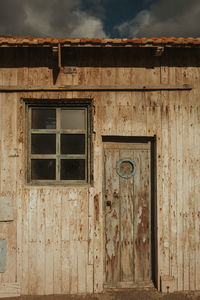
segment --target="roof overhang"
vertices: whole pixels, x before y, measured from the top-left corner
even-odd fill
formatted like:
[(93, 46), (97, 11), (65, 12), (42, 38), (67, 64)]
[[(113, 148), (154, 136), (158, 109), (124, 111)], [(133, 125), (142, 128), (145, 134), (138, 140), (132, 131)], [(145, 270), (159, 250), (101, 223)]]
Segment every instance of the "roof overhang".
[(23, 37), (7, 36), (9, 37), (2, 36), (0, 39), (0, 47), (55, 47), (59, 45), (62, 47), (153, 47), (157, 47), (161, 48), (165, 47), (184, 48), (200, 48), (200, 38), (183, 38), (165, 37), (141, 38), (125, 39), (127, 38), (119, 39), (104, 39), (74, 38), (53, 38), (47, 37), (43, 38), (39, 37)]

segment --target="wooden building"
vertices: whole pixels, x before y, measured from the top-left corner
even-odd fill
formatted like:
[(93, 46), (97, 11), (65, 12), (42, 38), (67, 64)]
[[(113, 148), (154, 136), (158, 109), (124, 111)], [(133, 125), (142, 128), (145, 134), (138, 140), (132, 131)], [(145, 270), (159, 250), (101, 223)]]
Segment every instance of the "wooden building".
[(64, 39), (1, 37), (0, 42), (0, 296), (96, 293), (108, 288), (126, 288), (138, 286), (154, 286), (160, 291), (200, 290), (200, 39), (191, 38), (113, 39)]

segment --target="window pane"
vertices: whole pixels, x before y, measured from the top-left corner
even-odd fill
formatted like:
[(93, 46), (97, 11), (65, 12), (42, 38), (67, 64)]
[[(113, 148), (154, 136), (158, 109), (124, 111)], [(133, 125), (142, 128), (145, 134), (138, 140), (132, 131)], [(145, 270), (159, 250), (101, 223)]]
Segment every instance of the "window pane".
[(52, 159), (32, 159), (31, 162), (31, 179), (34, 180), (55, 180), (56, 178), (56, 160)]
[(32, 134), (31, 137), (31, 153), (34, 154), (56, 154), (56, 135), (54, 134)]
[(83, 159), (68, 159), (64, 160), (61, 160), (61, 179), (64, 180), (84, 180), (85, 178), (85, 160)]
[(83, 134), (61, 134), (61, 154), (84, 154), (85, 152), (85, 135)]
[(34, 129), (55, 129), (56, 127), (56, 110), (54, 109), (46, 109), (32, 108), (32, 121), (31, 128)]
[(75, 110), (69, 109), (67, 110), (65, 109), (61, 110), (61, 129), (85, 129), (85, 110)]

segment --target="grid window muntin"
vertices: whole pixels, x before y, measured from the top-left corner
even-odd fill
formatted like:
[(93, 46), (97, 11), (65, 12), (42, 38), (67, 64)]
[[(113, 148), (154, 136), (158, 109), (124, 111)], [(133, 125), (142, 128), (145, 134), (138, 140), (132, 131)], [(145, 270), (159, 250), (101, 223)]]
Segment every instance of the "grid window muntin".
[[(45, 105), (31, 104), (27, 105), (28, 121), (28, 136), (27, 143), (28, 141), (27, 149), (28, 147), (27, 162), (27, 179), (28, 183), (37, 184), (83, 184), (89, 182), (90, 174), (90, 165), (89, 156), (90, 151), (89, 130), (90, 126), (89, 109), (89, 105), (84, 105), (78, 103), (74, 105), (70, 104), (60, 105)], [(33, 154), (31, 143), (32, 139), (32, 134), (33, 136), (40, 135), (56, 135), (56, 154)], [(55, 179), (33, 179), (31, 166), (33, 160), (56, 160), (56, 170)], [(36, 128), (32, 128), (32, 112), (34, 109), (43, 110), (56, 110), (56, 121), (55, 128), (48, 128), (44, 129)], [(84, 143), (85, 153), (83, 153), (83, 149), (80, 154), (61, 154), (61, 136), (62, 134), (78, 136), (84, 135), (85, 139)], [(61, 113), (66, 110), (69, 111), (80, 111), (84, 112), (84, 128), (80, 129), (65, 129), (61, 128)], [(77, 179), (70, 179), (69, 173), (66, 177), (69, 179), (61, 179), (61, 164), (63, 160), (63, 165), (67, 165), (67, 163), (64, 163), (65, 160), (70, 160), (76, 162), (80, 159), (80, 164), (83, 170), (83, 159), (84, 161), (84, 177)]]

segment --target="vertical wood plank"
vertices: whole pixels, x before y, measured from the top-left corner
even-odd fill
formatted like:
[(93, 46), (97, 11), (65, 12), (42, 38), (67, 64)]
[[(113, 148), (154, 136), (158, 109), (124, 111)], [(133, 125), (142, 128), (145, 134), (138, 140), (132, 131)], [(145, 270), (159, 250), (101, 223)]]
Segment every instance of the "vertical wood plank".
[(11, 95), (5, 95), (1, 100), (2, 104), (2, 121), (3, 123), (1, 137), (2, 144), (1, 149), (1, 158), (2, 156), (1, 165), (1, 186), (2, 192), (15, 192), (16, 188), (16, 159), (18, 154), (17, 151), (16, 137), (17, 129), (16, 131), (17, 117), (17, 98), (15, 93)]
[(135, 201), (134, 206), (134, 235), (135, 241), (134, 254), (135, 282), (146, 281), (150, 280), (151, 276), (150, 263), (150, 251), (151, 247), (150, 234), (150, 197), (149, 192), (150, 176), (149, 171), (150, 165), (149, 161), (150, 159), (149, 154), (147, 150), (134, 150), (134, 156), (137, 170), (134, 176), (134, 197)]
[(70, 211), (69, 192), (67, 191), (68, 192), (63, 191), (62, 194), (62, 212), (61, 210), (62, 218), (62, 241), (69, 241), (70, 237)]
[(152, 106), (148, 107), (147, 108), (147, 135), (152, 137), (152, 136), (156, 135), (160, 135), (160, 130), (159, 132), (160, 127), (158, 127), (161, 119), (161, 110), (159, 106), (151, 107)]
[[(160, 211), (162, 214), (162, 135), (161, 112), (161, 106), (156, 108), (156, 134), (154, 148), (154, 155), (157, 157), (154, 157), (153, 162), (154, 165), (150, 167), (153, 168), (154, 183), (153, 190), (154, 188), (153, 199), (154, 203), (152, 209), (152, 214), (154, 217), (154, 228), (152, 234), (154, 234), (154, 246), (155, 252), (151, 254), (154, 256), (155, 266), (152, 265), (152, 269), (154, 272), (155, 280), (157, 284), (158, 290), (160, 290), (160, 271), (161, 271), (160, 267), (162, 264), (162, 254), (160, 244), (161, 246), (162, 232), (162, 224), (160, 221)], [(151, 128), (148, 124), (148, 130)], [(153, 122), (153, 120), (150, 121)]]
[[(200, 279), (199, 281), (200, 275), (200, 243), (197, 241), (199, 241), (200, 231), (200, 206), (199, 197), (197, 196), (196, 199), (196, 212), (195, 217), (196, 225), (195, 223), (196, 231), (195, 237), (196, 239), (196, 277), (195, 275), (196, 283), (196, 289), (199, 290), (200, 290)], [(199, 166), (200, 162), (199, 158), (200, 156), (200, 149), (198, 146), (200, 142), (200, 106), (197, 106), (197, 112), (196, 110), (197, 118), (196, 123), (197, 121), (197, 123), (195, 127), (195, 139), (196, 159), (197, 166)], [(200, 184), (199, 180), (200, 176), (200, 168), (198, 167), (196, 167), (196, 172), (195, 189), (196, 195), (200, 195)]]
[(93, 285), (94, 280), (93, 271), (93, 265), (87, 265), (87, 293), (92, 293), (94, 292)]
[(45, 293), (46, 295), (55, 293), (54, 292), (54, 225), (54, 202), (55, 192), (50, 189), (45, 189), (44, 194), (46, 205), (45, 227), (45, 246), (46, 244), (45, 251)]
[[(2, 118), (1, 116), (0, 121), (0, 163), (2, 160), (2, 145), (3, 147), (2, 135), (3, 127)], [(2, 116), (3, 114), (2, 102), (4, 98), (4, 95), (2, 94), (0, 94), (0, 115)], [(2, 191), (1, 184), (1, 180), (2, 168), (0, 164), (0, 194)], [(2, 73), (0, 73), (1, 74), (0, 79), (1, 81), (2, 77), (1, 79), (2, 76)]]
[(70, 288), (70, 293), (73, 294), (77, 293), (78, 291), (78, 242), (76, 241), (70, 241), (70, 276), (69, 280)]
[(106, 242), (105, 251), (105, 265), (106, 269), (105, 272), (106, 277), (105, 279), (107, 283), (111, 282), (119, 282), (121, 278), (120, 269), (120, 213), (119, 190), (119, 178), (116, 172), (116, 164), (119, 159), (119, 151), (116, 149), (106, 149), (105, 154), (105, 175), (104, 173), (105, 181), (105, 192), (104, 190), (105, 196), (105, 225), (106, 239), (105, 244)]
[(99, 293), (97, 292), (102, 292), (103, 288), (103, 246), (104, 248), (103, 241), (103, 221), (102, 214), (103, 216), (102, 208), (103, 210), (102, 187), (103, 180), (102, 176), (103, 172), (102, 165), (103, 160), (102, 153), (103, 153), (101, 136), (98, 133), (95, 140), (95, 147), (94, 145), (95, 151), (94, 153), (95, 161), (94, 178), (95, 194), (93, 199), (94, 203), (94, 248), (93, 246), (94, 252), (94, 292)]
[[(6, 283), (7, 282), (15, 282), (17, 275), (17, 231), (16, 233), (17, 225), (16, 219), (17, 217), (16, 188), (16, 157), (18, 154), (17, 150), (16, 135), (17, 113), (17, 98), (16, 94), (10, 95), (4, 94), (1, 98), (1, 120), (2, 124), (1, 131), (1, 148), (0, 177), (0, 181), (1, 195), (10, 197), (12, 200), (12, 205), (14, 220), (13, 222), (7, 223), (1, 225), (2, 231), (6, 234), (7, 244), (7, 259), (6, 268), (5, 272), (1, 274), (1, 281)], [(3, 78), (3, 84), (15, 84), (16, 80), (16, 73), (14, 69), (12, 75), (7, 69), (2, 72)]]
[(21, 285), (21, 293), (24, 294), (28, 294), (29, 290), (28, 291), (29, 283), (29, 235), (29, 227), (28, 229), (29, 221), (28, 217), (29, 203), (29, 190), (25, 189), (24, 188), (22, 195), (22, 224), (21, 222), (22, 230), (22, 238), (21, 236), (22, 242), (22, 250), (21, 257), (22, 263), (21, 270), (22, 268), (21, 275), (21, 281), (20, 279)]
[(41, 72), (39, 68), (35, 67), (31, 67), (31, 69), (29, 66), (28, 71), (28, 85), (31, 86), (35, 86), (39, 85), (39, 76), (40, 72)]
[[(112, 64), (112, 62), (115, 63), (115, 59), (112, 53), (110, 51), (109, 56), (109, 66), (103, 67), (102, 66), (101, 73), (101, 84), (103, 85), (107, 85), (107, 86), (115, 84), (116, 80), (116, 74), (117, 76), (116, 68), (110, 67)], [(108, 60), (108, 57), (107, 58)]]
[[(117, 69), (116, 67), (115, 83), (117, 85), (125, 85), (130, 84), (131, 80), (131, 68), (129, 67), (118, 67)], [(125, 59), (129, 59), (128, 57)]]
[(123, 105), (121, 105), (117, 107), (117, 112), (116, 112), (118, 117), (117, 128), (117, 135), (121, 136), (126, 135), (131, 135), (131, 128), (133, 111), (132, 105), (127, 106)]
[[(70, 241), (77, 240), (77, 230), (78, 214), (78, 210), (77, 212), (78, 206), (78, 201), (76, 197), (76, 199), (74, 200), (70, 200), (69, 202), (70, 220)], [(76, 196), (77, 197), (77, 194)]]
[(40, 190), (38, 195), (37, 216), (37, 258), (36, 256), (37, 271), (38, 283), (36, 293), (37, 294), (41, 295), (45, 293), (45, 268), (46, 270), (45, 261), (45, 250), (46, 252), (45, 245), (45, 236), (46, 230), (45, 226), (46, 216), (46, 201), (45, 197), (46, 195), (42, 188)]
[(87, 241), (88, 237), (88, 190), (86, 189), (81, 189), (78, 194), (78, 217), (79, 215), (77, 222), (77, 239), (80, 241)]
[(22, 224), (23, 220), (22, 221), (23, 215), (23, 205), (22, 207), (23, 199), (23, 195), (24, 189), (23, 184), (25, 176), (24, 171), (24, 156), (25, 158), (24, 152), (25, 130), (24, 126), (25, 114), (24, 104), (20, 99), (20, 95), (18, 95), (17, 100), (17, 125), (16, 123), (17, 131), (17, 152), (19, 156), (16, 159), (16, 175), (17, 181), (16, 190), (17, 196), (16, 200), (17, 216), (17, 282), (21, 282), (22, 270), (22, 242), (23, 228)]
[[(182, 148), (183, 164), (183, 177), (182, 177), (184, 189), (183, 200), (182, 200), (184, 204), (183, 211), (183, 236), (184, 240), (183, 259), (183, 264), (184, 268), (183, 273), (183, 285), (184, 290), (189, 290), (189, 250), (188, 229), (188, 213), (189, 209), (188, 205), (189, 179), (188, 174), (189, 176), (189, 159), (190, 155), (189, 150), (189, 143), (184, 143), (184, 147)], [(188, 132), (189, 116), (189, 108), (186, 104), (183, 107), (183, 135), (184, 141), (188, 139), (189, 130)]]
[(87, 289), (87, 242), (85, 241), (79, 241), (77, 242), (78, 254), (78, 278), (77, 282), (78, 288), (78, 293), (86, 293)]
[(61, 232), (62, 228), (61, 219), (61, 194), (58, 189), (54, 192), (54, 200), (53, 198), (54, 204), (54, 267), (53, 271), (54, 285), (54, 294), (61, 294), (62, 282), (61, 275), (62, 277), (61, 268), (61, 263), (62, 265), (61, 258)]
[[(119, 177), (119, 185), (120, 203), (119, 201), (120, 209), (120, 222), (119, 226), (120, 230), (120, 270), (120, 281), (130, 281), (128, 282), (134, 281), (135, 277), (134, 270), (134, 255), (133, 250), (134, 240), (134, 233), (133, 235), (134, 226), (133, 222), (134, 218), (133, 216), (134, 210), (133, 206), (134, 192), (134, 178), (132, 177), (128, 179)], [(130, 158), (134, 157), (133, 151), (129, 150), (124, 150), (120, 149), (120, 158)]]
[(132, 68), (131, 73), (130, 84), (134, 85), (135, 84), (144, 84), (144, 80), (146, 83), (146, 76), (144, 68), (142, 67), (144, 64), (144, 56), (138, 56), (136, 61), (134, 54), (130, 59), (130, 63), (133, 64), (131, 65), (136, 67)]
[[(88, 207), (88, 263), (89, 265), (93, 265), (94, 251), (93, 246), (94, 248), (94, 201), (93, 201), (95, 193), (95, 189), (92, 187), (90, 187), (89, 189), (88, 202), (89, 200)], [(91, 268), (88, 270), (91, 271)]]
[(111, 93), (109, 92), (105, 92), (102, 94), (101, 101), (101, 106), (99, 110), (101, 122), (101, 126), (102, 126), (101, 130), (101, 134), (104, 135), (116, 135), (117, 133), (117, 115), (116, 98), (116, 94), (115, 92)]
[(182, 180), (183, 172), (183, 162), (182, 151), (184, 140), (182, 129), (183, 124), (181, 123), (183, 122), (182, 117), (182, 105), (178, 105), (177, 112), (176, 123), (177, 121), (176, 127), (177, 125), (177, 134), (176, 138), (177, 142), (176, 154), (177, 158), (176, 172), (177, 184), (177, 197), (176, 195), (177, 201), (177, 255), (177, 265), (178, 271), (177, 269), (178, 290), (183, 290), (183, 271), (184, 273), (183, 264), (183, 251), (184, 247), (183, 228), (183, 210), (184, 208), (182, 192), (183, 193), (183, 184)]
[(62, 243), (62, 262), (61, 266), (62, 278), (62, 294), (69, 294), (70, 290), (70, 259), (71, 261), (70, 252), (70, 242), (66, 240), (63, 240)]
[(160, 66), (160, 83), (164, 84), (168, 84), (169, 82), (169, 67), (163, 64), (163, 65)]
[(156, 57), (152, 55), (149, 56), (145, 55), (147, 56), (143, 57), (145, 65), (149, 67), (147, 67), (144, 69), (143, 70), (145, 80), (145, 84), (154, 85), (159, 84), (160, 82), (160, 61), (158, 61), (157, 57)]
[(135, 136), (146, 136), (147, 134), (147, 110), (145, 104), (145, 96), (143, 92), (139, 93), (135, 92), (132, 92), (133, 112), (132, 121), (132, 135)]
[(16, 196), (16, 200), (17, 206), (16, 204), (17, 214), (17, 252), (17, 277), (16, 281), (20, 283), (21, 282), (22, 268), (22, 232), (23, 234), (22, 227), (22, 221), (23, 223), (22, 216), (23, 216), (22, 209), (22, 205), (23, 191), (21, 185), (20, 188), (18, 186)]
[[(177, 166), (177, 156), (176, 158), (177, 152), (176, 153), (177, 145), (177, 132), (176, 123), (177, 109), (176, 104), (170, 106), (169, 111), (169, 148), (168, 152), (169, 158), (169, 168), (170, 172), (169, 183), (169, 201), (170, 221), (169, 219), (170, 225), (169, 237), (170, 241), (169, 253), (170, 259), (170, 275), (175, 277), (175, 280), (177, 284), (177, 271), (178, 273), (177, 266), (177, 223), (177, 178), (176, 174)], [(176, 95), (173, 96), (176, 97)]]
[(39, 198), (37, 189), (33, 189), (29, 191), (28, 206), (28, 221), (29, 231), (28, 235), (29, 239), (28, 252), (28, 270), (29, 274), (28, 290), (29, 294), (33, 295), (36, 294), (38, 285), (38, 280), (37, 276), (34, 275), (37, 274), (37, 265), (36, 261), (37, 253), (37, 212), (38, 198)]
[(163, 101), (161, 113), (162, 122), (161, 127), (162, 125), (162, 134), (161, 138), (162, 148), (162, 154), (161, 158), (162, 162), (162, 174), (161, 178), (162, 186), (162, 197), (160, 205), (161, 210), (160, 211), (160, 216), (158, 226), (161, 226), (162, 229), (160, 241), (160, 246), (162, 258), (162, 261), (160, 265), (161, 275), (169, 274), (169, 246), (170, 248), (169, 241), (169, 203), (168, 205), (169, 193), (168, 189), (169, 183), (169, 171), (168, 166), (169, 162), (168, 151), (169, 140), (168, 127), (169, 109), (168, 102), (168, 92), (161, 92)]
[(28, 213), (29, 231), (29, 242), (37, 242), (37, 212), (38, 194), (38, 190), (33, 188), (32, 188), (29, 193), (28, 203), (29, 203), (28, 209)]
[(195, 134), (194, 136), (195, 130), (194, 132), (195, 124), (195, 118), (196, 106), (195, 108), (191, 105), (190, 104), (189, 113), (189, 125), (188, 123), (189, 131), (189, 153), (190, 157), (189, 162), (189, 184), (188, 203), (189, 209), (188, 214), (189, 212), (188, 219), (188, 228), (189, 250), (189, 289), (191, 290), (195, 290), (196, 288), (195, 272), (196, 258), (195, 260), (196, 254), (196, 250), (195, 243), (196, 245), (195, 236), (195, 182), (195, 174), (196, 164), (194, 147), (195, 143)]

